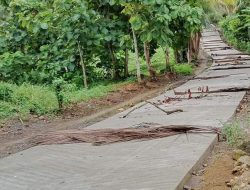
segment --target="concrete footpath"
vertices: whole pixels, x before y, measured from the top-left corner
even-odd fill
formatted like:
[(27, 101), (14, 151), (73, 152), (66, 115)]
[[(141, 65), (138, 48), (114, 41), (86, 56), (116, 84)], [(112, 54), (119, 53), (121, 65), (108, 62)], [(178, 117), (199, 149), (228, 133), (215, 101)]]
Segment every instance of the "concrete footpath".
[[(7, 190), (130, 190), (169, 190), (182, 189), (184, 184), (189, 178), (195, 168), (199, 166), (210, 151), (217, 139), (217, 134), (185, 134), (159, 139), (143, 141), (132, 141), (99, 146), (93, 146), (88, 143), (60, 145), (37, 146), (10, 156), (0, 160), (0, 190)], [(125, 118), (123, 118), (132, 108), (88, 127), (88, 129), (119, 128), (135, 127), (146, 125), (156, 126), (169, 125), (194, 125), (198, 127), (220, 127), (232, 117), (250, 85), (250, 56), (244, 55), (225, 44), (217, 31), (211, 29), (203, 31), (202, 37), (202, 48), (213, 61), (213, 65), (201, 74), (173, 91), (167, 91), (163, 94), (150, 100), (156, 103), (170, 97), (174, 100), (157, 105), (163, 109), (169, 111), (180, 109), (184, 112), (177, 112), (169, 115), (146, 102), (135, 105), (136, 109)], [(184, 95), (189, 89), (192, 93), (192, 98), (188, 100), (188, 95)], [(208, 89), (210, 93), (200, 93), (201, 88)]]

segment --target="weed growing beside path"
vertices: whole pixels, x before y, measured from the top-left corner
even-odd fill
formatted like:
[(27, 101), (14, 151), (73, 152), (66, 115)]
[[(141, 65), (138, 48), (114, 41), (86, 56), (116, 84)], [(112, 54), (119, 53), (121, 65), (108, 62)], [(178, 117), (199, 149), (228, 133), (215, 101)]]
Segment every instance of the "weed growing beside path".
[[(43, 86), (27, 84), (18, 85), (1, 82), (0, 85), (0, 121), (18, 117), (24, 119), (30, 114), (39, 115), (51, 114), (55, 114), (58, 110), (58, 104), (55, 92), (53, 88), (49, 86)], [(128, 81), (115, 83), (107, 83), (109, 84), (101, 83), (97, 84), (89, 89), (80, 89), (75, 86), (70, 85), (66, 85), (62, 93), (63, 95), (65, 106), (71, 103), (75, 103), (83, 101), (87, 101), (93, 98), (101, 97), (106, 95), (110, 92), (120, 87), (120, 85), (130, 83), (133, 81), (132, 80)]]

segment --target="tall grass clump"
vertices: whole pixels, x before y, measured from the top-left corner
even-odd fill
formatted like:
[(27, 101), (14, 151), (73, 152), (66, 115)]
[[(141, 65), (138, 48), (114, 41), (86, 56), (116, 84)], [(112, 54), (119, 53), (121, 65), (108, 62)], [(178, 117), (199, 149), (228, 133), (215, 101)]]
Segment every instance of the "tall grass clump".
[(52, 113), (57, 110), (58, 106), (56, 97), (54, 92), (51, 88), (44, 86), (40, 86), (28, 84), (23, 84), (19, 86), (12, 84), (0, 82), (0, 119), (2, 120), (7, 119), (13, 117), (26, 117), (29, 113), (34, 114), (41, 115), (45, 114)]

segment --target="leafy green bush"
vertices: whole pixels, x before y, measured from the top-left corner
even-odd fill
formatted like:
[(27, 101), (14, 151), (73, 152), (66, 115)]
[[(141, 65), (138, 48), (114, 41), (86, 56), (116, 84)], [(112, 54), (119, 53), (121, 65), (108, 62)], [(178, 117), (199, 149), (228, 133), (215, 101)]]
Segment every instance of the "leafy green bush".
[(14, 53), (6, 52), (1, 55), (0, 56), (0, 80), (5, 81), (13, 82), (21, 84), (22, 83), (26, 81), (30, 81), (33, 76), (29, 74), (27, 74), (28, 70), (30, 72), (34, 67), (34, 63), (32, 60), (31, 56), (26, 55), (19, 51), (17, 51)]
[(250, 27), (250, 8), (246, 8), (232, 15), (227, 16), (225, 19), (221, 20), (219, 24), (222, 30), (224, 36), (229, 43), (239, 49), (243, 51), (245, 51), (250, 52), (250, 33), (249, 35)]

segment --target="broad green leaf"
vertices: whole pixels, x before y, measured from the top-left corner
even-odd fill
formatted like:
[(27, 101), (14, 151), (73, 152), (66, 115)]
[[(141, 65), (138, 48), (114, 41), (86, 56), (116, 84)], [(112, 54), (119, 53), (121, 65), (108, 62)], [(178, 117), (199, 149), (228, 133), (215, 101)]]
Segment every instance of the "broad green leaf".
[(46, 30), (47, 28), (48, 30), (48, 24), (46, 23), (41, 23), (41, 25), (40, 25), (42, 29)]

